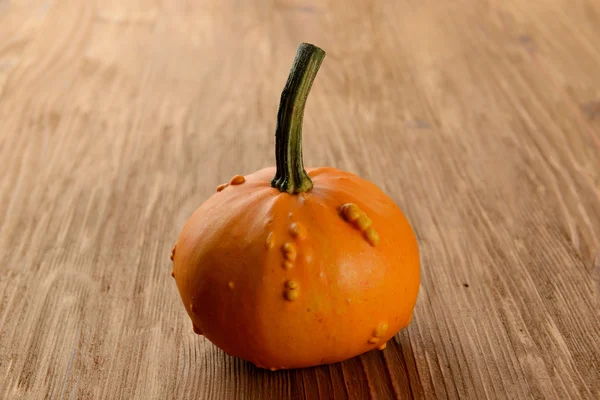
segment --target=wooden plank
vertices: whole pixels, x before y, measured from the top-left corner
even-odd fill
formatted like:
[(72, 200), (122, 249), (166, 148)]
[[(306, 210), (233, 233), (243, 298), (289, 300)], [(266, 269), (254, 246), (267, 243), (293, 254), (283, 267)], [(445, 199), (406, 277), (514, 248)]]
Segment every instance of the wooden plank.
[[(18, 2), (0, 1), (0, 341), (0, 398), (264, 398), (600, 398), (600, 41), (600, 3), (591, 0), (411, 2), (318, 2), (313, 0), (174, 2), (139, 0), (93, 2), (28, 0)], [(422, 286), (412, 324), (381, 352), (371, 352), (343, 363), (302, 370), (267, 372), (226, 355), (203, 338), (193, 334), (170, 275), (169, 250), (190, 213), (225, 179), (274, 164), (273, 140), (277, 102), (298, 42), (315, 42), (329, 53), (316, 81), (306, 109), (304, 148), (307, 165), (330, 165), (355, 172), (381, 186), (405, 212), (417, 232), (422, 255)]]

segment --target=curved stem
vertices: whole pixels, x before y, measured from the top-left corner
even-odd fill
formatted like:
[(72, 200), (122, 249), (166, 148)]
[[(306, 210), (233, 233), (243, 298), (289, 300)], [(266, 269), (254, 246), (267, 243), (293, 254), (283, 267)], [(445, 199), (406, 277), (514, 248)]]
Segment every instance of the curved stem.
[(305, 104), (312, 85), (325, 54), (323, 50), (311, 44), (303, 43), (298, 46), (296, 55), (281, 97), (277, 118), (276, 137), (276, 160), (277, 170), (270, 186), (277, 188), (282, 192), (293, 193), (306, 192), (312, 188), (312, 182), (304, 169), (302, 153), (302, 127)]

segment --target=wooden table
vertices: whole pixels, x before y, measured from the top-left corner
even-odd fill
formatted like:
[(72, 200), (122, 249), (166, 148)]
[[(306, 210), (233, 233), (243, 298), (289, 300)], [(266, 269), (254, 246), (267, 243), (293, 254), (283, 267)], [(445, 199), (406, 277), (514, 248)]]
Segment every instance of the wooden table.
[[(0, 398), (130, 399), (411, 398), (600, 398), (600, 2), (593, 0), (497, 1), (316, 1), (0, 0)], [(169, 253), (185, 220), (224, 180), (274, 164), (274, 135), (277, 105), (298, 42), (317, 43), (328, 52), (306, 107), (304, 150), (306, 165), (329, 165), (348, 170), (376, 183), (403, 209), (416, 230), (422, 254), (422, 285), (412, 324), (381, 352), (374, 351), (343, 363), (302, 370), (266, 372), (223, 353), (204, 338), (194, 335), (172, 279)]]

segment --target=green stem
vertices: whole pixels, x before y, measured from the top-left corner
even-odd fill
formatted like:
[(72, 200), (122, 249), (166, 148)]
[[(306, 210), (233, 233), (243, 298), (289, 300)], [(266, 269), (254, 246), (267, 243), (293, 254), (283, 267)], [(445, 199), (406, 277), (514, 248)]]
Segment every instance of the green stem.
[(291, 194), (305, 192), (312, 188), (312, 182), (304, 169), (302, 153), (302, 127), (305, 104), (312, 85), (325, 54), (323, 50), (311, 44), (302, 43), (298, 46), (296, 56), (281, 97), (277, 118), (276, 137), (276, 161), (277, 169), (276, 174), (271, 183), (272, 187)]

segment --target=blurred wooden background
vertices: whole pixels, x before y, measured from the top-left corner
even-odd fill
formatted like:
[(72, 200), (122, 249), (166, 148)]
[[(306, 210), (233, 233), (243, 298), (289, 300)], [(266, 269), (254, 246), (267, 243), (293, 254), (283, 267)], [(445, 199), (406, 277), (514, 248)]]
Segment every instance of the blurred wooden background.
[[(600, 398), (600, 2), (595, 0), (321, 1), (0, 0), (0, 398), (130, 399), (411, 398)], [(316, 43), (328, 52), (306, 107), (304, 154), (308, 166), (329, 165), (349, 170), (375, 182), (397, 202), (416, 229), (422, 252), (422, 287), (412, 324), (381, 352), (374, 351), (343, 363), (298, 371), (266, 372), (226, 355), (193, 332), (171, 277), (170, 250), (185, 220), (224, 180), (274, 164), (274, 132), (277, 103), (299, 41)]]

